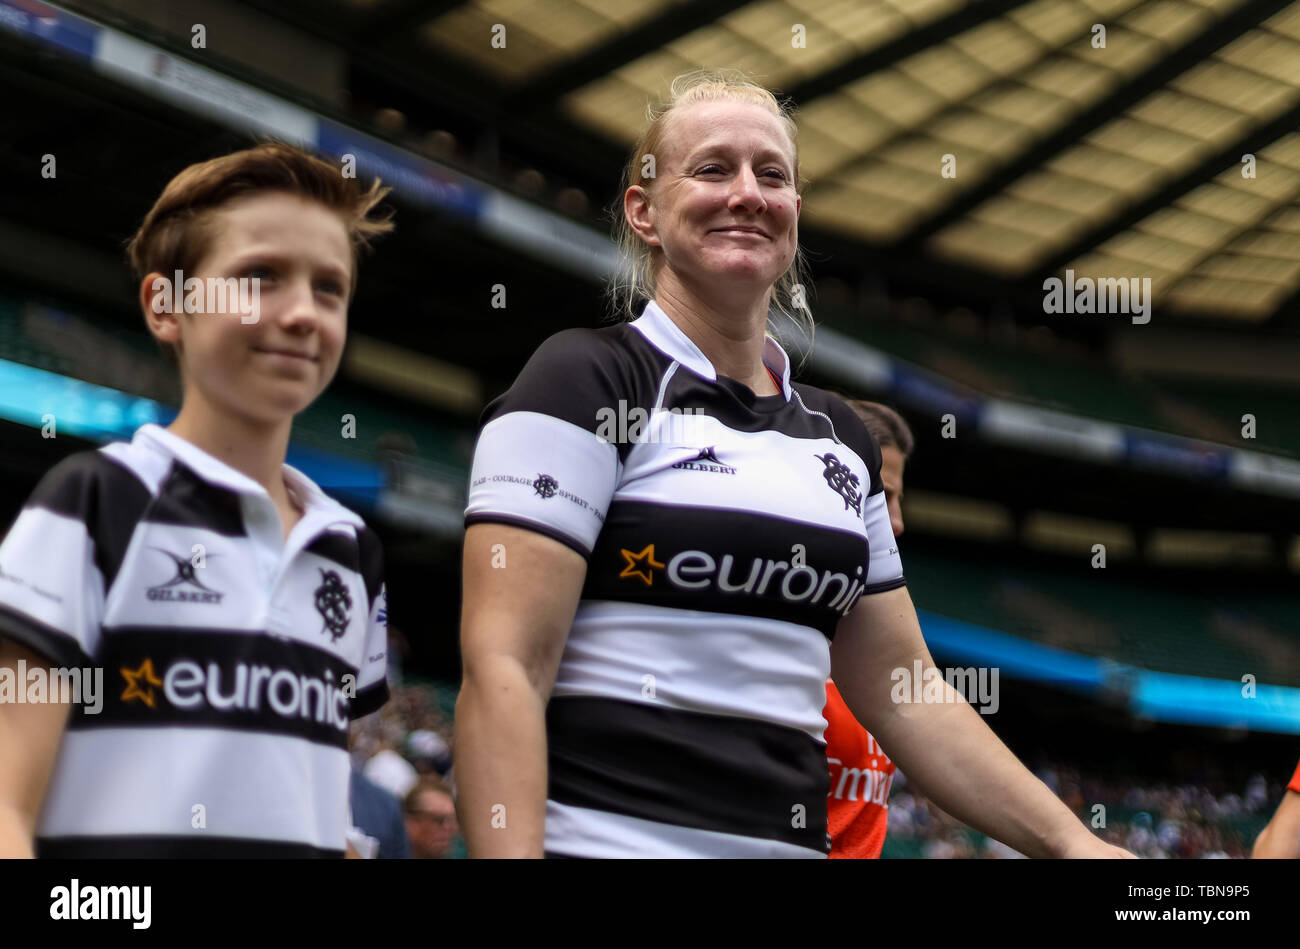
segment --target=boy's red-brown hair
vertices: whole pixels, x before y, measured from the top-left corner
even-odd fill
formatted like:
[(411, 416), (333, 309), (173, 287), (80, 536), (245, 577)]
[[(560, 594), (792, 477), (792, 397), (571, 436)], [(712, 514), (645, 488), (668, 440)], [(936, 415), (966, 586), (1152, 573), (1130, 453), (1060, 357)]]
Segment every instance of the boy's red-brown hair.
[(210, 224), (212, 214), (229, 201), (252, 194), (268, 192), (289, 193), (317, 202), (338, 215), (344, 224), (353, 252), (353, 274), (349, 294), (355, 294), (359, 252), (376, 237), (394, 229), (390, 214), (372, 214), (391, 189), (383, 186), (377, 178), (365, 189), (357, 179), (343, 176), (342, 170), (292, 145), (270, 142), (186, 167), (168, 183), (127, 245), (127, 255), (137, 284), (153, 271), (169, 277), (177, 270), (187, 274), (196, 267), (210, 248), (215, 233)]

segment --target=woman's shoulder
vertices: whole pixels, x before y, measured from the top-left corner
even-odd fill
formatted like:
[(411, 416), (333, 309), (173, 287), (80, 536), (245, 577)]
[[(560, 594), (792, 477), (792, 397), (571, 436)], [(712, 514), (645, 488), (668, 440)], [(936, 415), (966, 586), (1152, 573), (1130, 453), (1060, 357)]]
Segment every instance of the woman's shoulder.
[(832, 392), (802, 383), (791, 383), (799, 394), (809, 411), (820, 412), (830, 419), (836, 439), (848, 446), (863, 459), (873, 479), (877, 477), (881, 464), (880, 448), (862, 420), (841, 397)]
[(662, 361), (638, 332), (625, 322), (598, 328), (569, 328), (551, 335), (538, 346), (508, 390), (491, 403), (484, 412), (483, 422), (512, 411), (528, 411), (555, 416), (587, 427), (604, 407), (616, 408), (621, 402), (631, 407), (653, 398), (656, 384), (663, 370)]
[(574, 327), (561, 330), (549, 336), (538, 346), (529, 362), (529, 366), (539, 362), (560, 367), (575, 368), (595, 363), (602, 364), (610, 360), (623, 360), (635, 343), (633, 339), (637, 335), (626, 322), (600, 327)]

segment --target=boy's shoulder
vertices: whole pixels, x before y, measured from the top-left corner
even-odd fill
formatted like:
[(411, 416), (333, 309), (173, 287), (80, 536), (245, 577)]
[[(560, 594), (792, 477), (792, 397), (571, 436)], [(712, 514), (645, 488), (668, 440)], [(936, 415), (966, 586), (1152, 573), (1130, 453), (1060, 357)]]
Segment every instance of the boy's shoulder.
[(89, 520), (114, 510), (123, 513), (128, 509), (142, 509), (151, 495), (143, 466), (131, 456), (140, 454), (127, 443), (116, 443), (102, 448), (79, 451), (65, 457), (46, 472), (29, 498), (28, 505), (40, 507), (65, 516)]

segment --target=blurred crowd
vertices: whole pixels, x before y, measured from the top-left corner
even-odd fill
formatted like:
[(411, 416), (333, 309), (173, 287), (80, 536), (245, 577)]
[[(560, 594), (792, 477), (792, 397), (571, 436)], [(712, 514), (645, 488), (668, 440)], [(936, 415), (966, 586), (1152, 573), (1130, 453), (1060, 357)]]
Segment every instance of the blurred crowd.
[(435, 684), (391, 685), (391, 699), (380, 711), (354, 722), (348, 740), (353, 769), (352, 790), (353, 823), (377, 842), (378, 858), (413, 858), (420, 859), (463, 858), (467, 853), (457, 825), (451, 786), (452, 692)]
[[(353, 724), (350, 739), (353, 773), (353, 822), (377, 841), (379, 857), (462, 858), (467, 854), (457, 826), (450, 780), (454, 686), (409, 682), (392, 688), (392, 698), (381, 710)], [(1145, 858), (1248, 858), (1253, 840), (1274, 811), (1284, 786), (1257, 773), (1235, 787), (1216, 780), (1213, 787), (1193, 781), (1156, 783), (1119, 775), (1093, 775), (1067, 763), (1040, 762), (1034, 773), (1102, 838)], [(882, 856), (936, 859), (1021, 858), (1021, 854), (957, 821), (911, 787), (901, 771), (895, 777), (889, 802), (888, 832)]]
[[(1198, 783), (1156, 784), (1113, 776), (1083, 776), (1078, 769), (1058, 762), (1041, 765), (1035, 772), (1098, 836), (1143, 858), (1248, 858), (1254, 839), (1274, 811), (1283, 789), (1282, 784), (1272, 784), (1262, 775), (1251, 776), (1239, 789), (1212, 789)], [(890, 800), (884, 857), (919, 857), (935, 859), (989, 858), (1018, 858), (1022, 855), (964, 825), (908, 786), (905, 776), (897, 773)]]

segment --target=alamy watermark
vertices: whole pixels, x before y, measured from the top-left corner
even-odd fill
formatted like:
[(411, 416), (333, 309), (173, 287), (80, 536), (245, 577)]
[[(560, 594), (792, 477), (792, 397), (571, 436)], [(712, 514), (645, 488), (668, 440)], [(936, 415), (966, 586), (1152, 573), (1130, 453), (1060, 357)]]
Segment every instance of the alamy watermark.
[(260, 318), (260, 277), (218, 278), (184, 277), (182, 271), (176, 270), (173, 279), (163, 276), (155, 277), (150, 288), (153, 295), (150, 305), (155, 313), (226, 315), (239, 315), (242, 324), (256, 324)]
[(707, 438), (706, 429), (718, 431), (703, 420), (707, 418), (704, 408), (647, 409), (640, 406), (628, 406), (627, 400), (620, 399), (617, 406), (605, 406), (597, 410), (595, 436), (598, 441), (615, 444), (703, 444), (703, 439)]
[(996, 714), (1000, 704), (998, 692), (999, 671), (997, 667), (976, 667), (940, 669), (934, 665), (923, 670), (923, 662), (917, 658), (910, 667), (896, 667), (891, 673), (891, 699), (896, 703), (946, 704), (964, 701), (977, 708), (981, 714)]
[(103, 686), (103, 669), (99, 667), (74, 668), (51, 668), (40, 665), (28, 666), (26, 660), (19, 658), (15, 668), (7, 666), (0, 667), (0, 704), (83, 704), (85, 714), (96, 715), (102, 711), (104, 695)]
[(119, 920), (131, 922), (133, 930), (150, 929), (152, 887), (148, 885), (82, 885), (78, 878), (72, 878), (68, 886), (56, 886), (50, 890), (50, 918), (54, 920)]
[(1064, 281), (1058, 277), (1050, 277), (1042, 283), (1045, 294), (1043, 305), (1044, 313), (1053, 314), (1132, 314), (1132, 324), (1145, 324), (1150, 321), (1151, 299), (1151, 278), (1107, 278), (1075, 277), (1075, 271), (1067, 268)]

